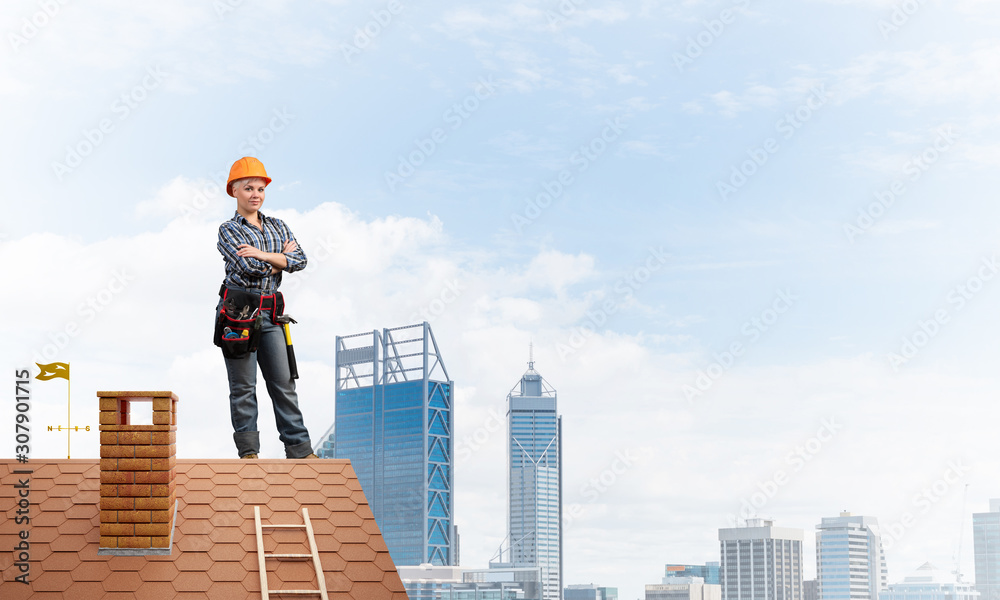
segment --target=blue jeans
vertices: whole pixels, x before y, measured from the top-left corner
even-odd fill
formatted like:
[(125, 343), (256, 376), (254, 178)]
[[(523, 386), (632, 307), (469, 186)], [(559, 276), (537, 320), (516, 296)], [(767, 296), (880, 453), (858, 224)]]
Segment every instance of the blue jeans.
[(286, 458), (303, 458), (312, 452), (310, 438), (298, 405), (294, 381), (291, 377), (283, 329), (271, 322), (271, 311), (263, 311), (263, 323), (258, 350), (241, 359), (225, 359), (229, 382), (231, 415), (235, 442), (240, 456), (258, 453), (260, 446), (257, 426), (258, 408), (256, 393), (257, 364), (259, 364), (273, 408), (280, 441), (284, 442)]

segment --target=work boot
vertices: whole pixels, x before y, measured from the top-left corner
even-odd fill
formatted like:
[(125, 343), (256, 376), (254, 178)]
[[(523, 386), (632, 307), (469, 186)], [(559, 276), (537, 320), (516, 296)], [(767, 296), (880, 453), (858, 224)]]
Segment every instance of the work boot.
[(257, 459), (258, 455), (253, 453), (245, 455), (240, 458), (242, 459), (246, 459), (250, 460)]
[[(306, 441), (298, 444), (285, 446), (285, 452), (286, 458), (292, 459), (311, 458), (319, 458), (312, 452), (311, 441)], [(301, 454), (304, 451), (308, 453), (305, 455)]]
[(233, 435), (234, 441), (237, 448), (237, 455), (245, 459), (248, 455), (252, 455), (252, 458), (256, 458), (260, 448), (259, 431), (248, 431), (246, 432), (235, 432)]

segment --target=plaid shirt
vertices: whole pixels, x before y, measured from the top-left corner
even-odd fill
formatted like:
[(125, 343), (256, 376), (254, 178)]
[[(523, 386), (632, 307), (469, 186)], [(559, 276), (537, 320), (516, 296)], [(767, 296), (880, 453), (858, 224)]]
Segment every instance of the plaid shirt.
[[(237, 211), (232, 219), (221, 224), (219, 229), (217, 246), (224, 259), (226, 274), (225, 285), (246, 288), (271, 293), (280, 287), (282, 272), (271, 275), (272, 266), (268, 263), (254, 258), (237, 256), (238, 245), (248, 244), (268, 253), (281, 253), (284, 242), (295, 239), (287, 225), (280, 219), (266, 216), (258, 211), (258, 218), (262, 226), (262, 230), (252, 225)], [(284, 254), (288, 262), (285, 271), (294, 272), (305, 268), (307, 260), (301, 245), (293, 252)]]

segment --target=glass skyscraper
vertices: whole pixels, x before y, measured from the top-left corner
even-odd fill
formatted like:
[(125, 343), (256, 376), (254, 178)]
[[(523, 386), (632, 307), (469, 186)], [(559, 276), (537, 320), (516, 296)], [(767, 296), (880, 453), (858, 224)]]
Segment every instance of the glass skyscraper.
[(858, 516), (845, 512), (838, 517), (823, 518), (817, 527), (816, 538), (817, 583), (819, 600), (877, 600), (887, 587), (887, 569), (877, 519), (873, 517)]
[[(457, 560), (457, 542), (453, 517), (453, 384), (448, 375), (429, 324), (421, 324), (336, 337), (336, 388), (335, 433), (330, 433), (334, 457), (350, 459), (395, 565), (453, 565)], [(329, 440), (320, 443), (329, 448)]]
[(509, 491), (508, 524), (509, 564), (512, 568), (532, 567), (540, 569), (541, 600), (560, 600), (562, 587), (562, 542), (561, 417), (557, 414), (557, 394), (534, 369), (534, 364), (531, 360), (527, 371), (508, 396), (509, 467), (508, 476)]

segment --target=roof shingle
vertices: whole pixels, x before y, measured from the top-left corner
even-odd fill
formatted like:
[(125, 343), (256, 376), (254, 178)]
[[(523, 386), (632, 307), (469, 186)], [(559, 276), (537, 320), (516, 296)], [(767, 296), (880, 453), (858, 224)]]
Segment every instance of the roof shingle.
[[(0, 459), (0, 586), (5, 600), (72, 597), (81, 600), (101, 598), (155, 598), (159, 600), (244, 598), (260, 591), (253, 504), (259, 504), (264, 524), (302, 524), (302, 506), (308, 507), (330, 598), (365, 600), (406, 600), (404, 589), (349, 461), (312, 459), (299, 461), (279, 460), (177, 460), (175, 481), (178, 506), (171, 556), (114, 556), (97, 554), (100, 537), (100, 468), (97, 460), (69, 459), (33, 461), (27, 465)], [(311, 561), (267, 560), (270, 589), (299, 589), (318, 586)], [(265, 548), (270, 552), (308, 553), (304, 530), (279, 530), (264, 531)], [(31, 525), (16, 525), (17, 495), (15, 469), (32, 469), (30, 476)], [(22, 529), (29, 531), (31, 566), (28, 586), (13, 581), (18, 574), (14, 549)]]

